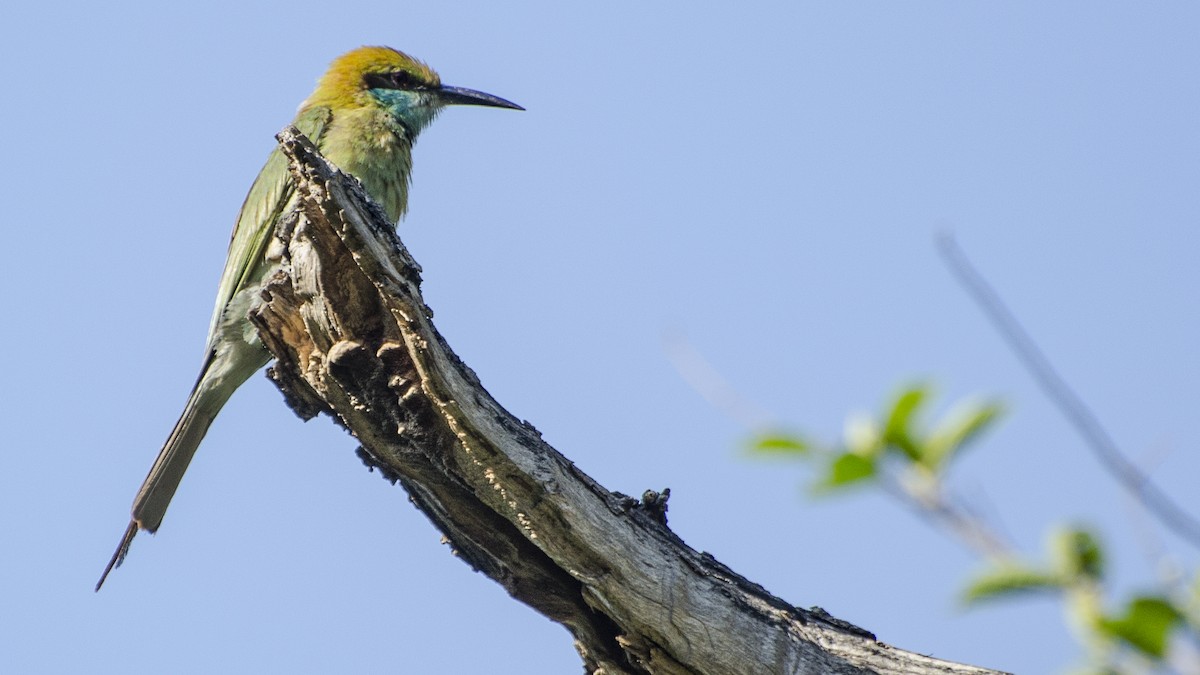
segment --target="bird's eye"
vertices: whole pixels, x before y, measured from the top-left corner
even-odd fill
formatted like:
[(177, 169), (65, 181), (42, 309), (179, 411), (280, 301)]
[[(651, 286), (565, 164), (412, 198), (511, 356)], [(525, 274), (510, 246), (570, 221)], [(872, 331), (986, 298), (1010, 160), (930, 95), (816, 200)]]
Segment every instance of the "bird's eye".
[(422, 89), (426, 87), (425, 83), (416, 78), (414, 75), (406, 71), (395, 71), (389, 74), (392, 81), (397, 88), (410, 89)]
[(411, 90), (427, 88), (427, 84), (420, 80), (411, 73), (401, 70), (382, 73), (369, 73), (363, 76), (364, 85), (370, 89), (394, 89)]

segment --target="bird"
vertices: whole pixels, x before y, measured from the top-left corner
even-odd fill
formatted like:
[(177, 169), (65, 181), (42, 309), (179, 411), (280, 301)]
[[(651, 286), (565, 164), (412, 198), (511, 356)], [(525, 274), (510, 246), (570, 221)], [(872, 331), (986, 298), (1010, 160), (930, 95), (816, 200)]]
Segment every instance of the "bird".
[[(484, 92), (442, 84), (439, 75), (425, 63), (391, 47), (365, 46), (341, 55), (332, 62), (309, 97), (302, 103), (292, 124), (309, 138), (329, 161), (358, 180), (394, 223), (406, 213), (412, 163), (412, 146), (419, 133), (448, 105), (470, 105), (525, 110), (519, 105)], [(123, 562), (138, 531), (156, 532), (191, 460), (214, 419), (236, 389), (271, 359), (246, 316), (269, 268), (266, 251), (277, 223), (295, 205), (295, 188), (283, 153), (276, 147), (252, 185), (237, 217), (207, 336), (202, 367), (181, 414), (134, 499), (127, 529), (95, 588), (98, 592), (111, 572)]]

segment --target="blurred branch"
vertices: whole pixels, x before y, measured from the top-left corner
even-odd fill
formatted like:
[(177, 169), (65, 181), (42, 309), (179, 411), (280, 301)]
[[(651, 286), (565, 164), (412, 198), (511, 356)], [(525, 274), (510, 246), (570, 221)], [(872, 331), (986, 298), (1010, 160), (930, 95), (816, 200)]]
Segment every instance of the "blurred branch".
[(771, 416), (764, 410), (739, 392), (688, 339), (681, 331), (665, 331), (662, 337), (663, 347), (668, 358), (685, 381), (714, 408), (723, 412), (742, 425), (755, 431), (769, 427), (772, 421)]
[(974, 267), (949, 233), (937, 236), (938, 249), (951, 271), (987, 316), (1041, 388), (1081, 435), (1105, 469), (1155, 515), (1163, 525), (1195, 546), (1200, 546), (1200, 522), (1179, 506), (1153, 483), (1137, 466), (1126, 458), (1096, 417), (1059, 374), (993, 288)]
[[(645, 673), (992, 673), (896, 649), (876, 641), (870, 633), (824, 613), (792, 607), (703, 553), (690, 548), (666, 526), (664, 495), (647, 495), (642, 502), (606, 490), (542, 440), (534, 427), (513, 417), (492, 398), (435, 329), (419, 290), (420, 271), (377, 206), (368, 201), (358, 184), (325, 161), (307, 140), (290, 127), (278, 136), (297, 184), (297, 210), (284, 219), (277, 234), (282, 265), (271, 277), (250, 317), (277, 361), (269, 373), (296, 412), (306, 419), (324, 411), (354, 434), (362, 461), (404, 487), (414, 504), (443, 532), (457, 556), (501, 585), (510, 595), (570, 630), (589, 674)], [(417, 583), (392, 561), (363, 562), (384, 583)], [(597, 424), (620, 423), (595, 410)]]
[(882, 488), (895, 499), (908, 506), (910, 510), (932, 527), (945, 529), (965, 546), (982, 557), (994, 561), (1004, 561), (1014, 556), (1012, 547), (985, 518), (959, 502), (948, 497), (939, 489), (929, 490), (920, 490), (886, 475), (880, 484)]

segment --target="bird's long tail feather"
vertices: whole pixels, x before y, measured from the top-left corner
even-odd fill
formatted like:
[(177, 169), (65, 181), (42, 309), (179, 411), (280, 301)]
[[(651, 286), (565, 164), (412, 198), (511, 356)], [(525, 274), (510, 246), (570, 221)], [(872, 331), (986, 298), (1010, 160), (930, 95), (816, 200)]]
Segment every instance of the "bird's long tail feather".
[(196, 451), (216, 416), (233, 392), (253, 371), (242, 373), (246, 368), (230, 368), (232, 359), (219, 359), (209, 358), (190, 394), (184, 409), (135, 498), (130, 522), (118, 546), (96, 586), (96, 592), (100, 589), (110, 572), (121, 565), (138, 530), (143, 529), (152, 533), (157, 530), (174, 495)]

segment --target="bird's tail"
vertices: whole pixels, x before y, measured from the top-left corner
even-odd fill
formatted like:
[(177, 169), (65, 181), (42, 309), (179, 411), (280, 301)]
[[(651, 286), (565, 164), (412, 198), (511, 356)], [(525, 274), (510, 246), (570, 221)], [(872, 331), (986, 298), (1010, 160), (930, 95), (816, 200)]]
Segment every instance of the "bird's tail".
[(139, 528), (153, 533), (157, 530), (174, 495), (198, 447), (218, 413), (232, 394), (266, 359), (249, 368), (247, 363), (238, 363), (238, 358), (209, 358), (189, 396), (183, 411), (137, 494), (133, 503), (131, 520), (118, 546), (96, 586), (97, 592), (111, 571), (122, 563)]

